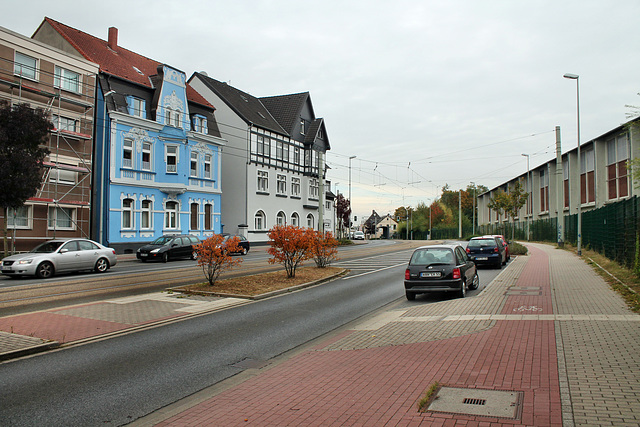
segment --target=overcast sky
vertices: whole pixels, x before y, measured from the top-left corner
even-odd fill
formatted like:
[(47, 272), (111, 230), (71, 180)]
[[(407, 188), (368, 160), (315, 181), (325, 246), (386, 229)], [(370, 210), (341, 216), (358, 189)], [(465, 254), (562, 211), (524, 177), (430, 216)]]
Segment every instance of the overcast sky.
[(627, 104), (640, 105), (640, 0), (595, 1), (591, 0), (513, 1), (475, 0), (419, 1), (387, 0), (306, 2), (298, 0), (226, 1), (132, 1), (112, 0), (97, 7), (77, 1), (27, 1), (3, 10), (0, 25), (30, 37), (45, 16), (106, 40), (109, 26), (119, 28), (119, 45), (153, 59), (177, 67), (188, 74), (198, 70), (258, 97), (309, 91), (317, 117), (324, 117), (332, 150), (326, 155), (334, 190), (349, 194), (349, 156), (358, 156), (351, 161), (352, 207), (359, 220), (373, 209), (383, 215), (402, 205), (429, 204), (445, 184), (456, 191), (472, 182), (492, 188), (527, 171), (525, 153), (530, 155), (531, 169), (555, 157), (555, 126), (561, 127), (563, 153), (577, 147), (576, 81), (562, 78), (566, 72), (580, 75), (581, 138), (584, 143), (626, 122)]

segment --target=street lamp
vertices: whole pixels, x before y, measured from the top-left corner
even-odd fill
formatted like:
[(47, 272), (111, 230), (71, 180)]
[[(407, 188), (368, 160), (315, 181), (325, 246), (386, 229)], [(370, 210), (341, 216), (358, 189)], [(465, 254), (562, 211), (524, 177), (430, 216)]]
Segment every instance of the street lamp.
[(530, 169), (529, 164), (530, 154), (520, 154), (527, 158), (527, 189), (528, 195), (527, 199), (528, 203), (526, 216), (527, 228), (527, 242), (530, 239), (529, 216), (530, 213), (529, 210), (533, 211), (532, 204), (532, 195)]
[[(349, 204), (350, 208), (352, 206), (351, 193), (351, 160), (357, 157), (355, 155), (349, 157)], [(351, 216), (350, 214), (349, 221), (349, 234), (351, 231)]]
[(581, 252), (582, 238), (581, 233), (582, 225), (581, 214), (582, 194), (581, 181), (580, 176), (582, 172), (581, 167), (581, 151), (580, 128), (580, 112), (579, 89), (579, 75), (567, 73), (562, 77), (576, 81), (577, 105), (577, 152), (579, 173), (578, 174), (578, 188), (577, 231), (577, 252), (578, 256), (581, 256)]
[(472, 186), (474, 194), (473, 193), (472, 214), (472, 235), (475, 235), (475, 215), (476, 207), (475, 209), (476, 201), (476, 191), (475, 182), (469, 182)]

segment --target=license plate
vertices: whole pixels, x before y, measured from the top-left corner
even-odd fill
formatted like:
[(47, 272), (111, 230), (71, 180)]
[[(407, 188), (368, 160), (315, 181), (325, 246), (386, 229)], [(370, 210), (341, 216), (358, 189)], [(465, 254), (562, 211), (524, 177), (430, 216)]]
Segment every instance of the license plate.
[(481, 261), (486, 261), (489, 259), (486, 257), (476, 257), (476, 260)]
[(141, 253), (140, 255), (141, 257), (145, 257), (149, 255), (146, 253)]
[(424, 278), (441, 277), (441, 272), (424, 272), (419, 275), (421, 276), (419, 277)]

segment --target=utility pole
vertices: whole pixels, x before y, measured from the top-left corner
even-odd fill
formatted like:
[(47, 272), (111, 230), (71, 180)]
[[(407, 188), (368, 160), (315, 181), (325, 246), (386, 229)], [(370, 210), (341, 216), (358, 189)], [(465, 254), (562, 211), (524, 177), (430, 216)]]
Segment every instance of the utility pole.
[(558, 247), (562, 248), (564, 245), (564, 218), (563, 209), (564, 205), (563, 200), (563, 193), (564, 189), (563, 182), (563, 169), (561, 149), (561, 139), (560, 126), (555, 126), (556, 140), (556, 180), (557, 202), (557, 241)]

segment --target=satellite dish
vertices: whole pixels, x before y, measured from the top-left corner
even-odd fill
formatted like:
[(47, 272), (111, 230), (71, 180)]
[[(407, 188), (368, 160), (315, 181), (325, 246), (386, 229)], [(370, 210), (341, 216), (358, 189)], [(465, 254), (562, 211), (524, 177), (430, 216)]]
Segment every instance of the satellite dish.
[(209, 77), (208, 76), (207, 72), (203, 71), (201, 71), (200, 74), (204, 75), (205, 77)]

